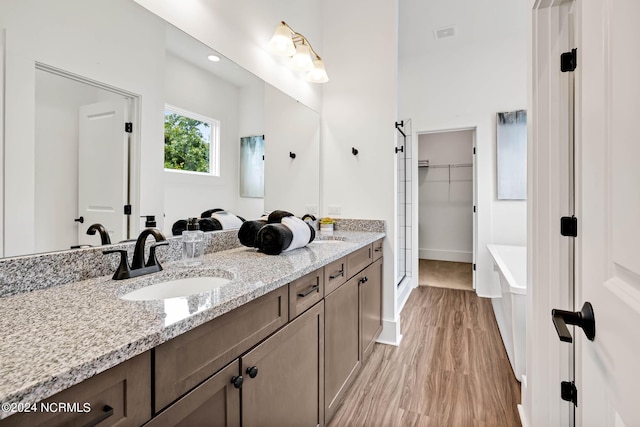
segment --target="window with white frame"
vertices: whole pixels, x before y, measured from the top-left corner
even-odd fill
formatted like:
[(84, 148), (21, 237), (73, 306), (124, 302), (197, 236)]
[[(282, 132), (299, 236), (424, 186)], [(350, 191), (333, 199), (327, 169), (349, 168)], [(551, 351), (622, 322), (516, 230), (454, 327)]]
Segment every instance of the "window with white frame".
[(185, 172), (219, 176), (219, 142), (220, 126), (219, 121), (171, 106), (166, 105), (164, 117), (164, 166), (165, 170)]

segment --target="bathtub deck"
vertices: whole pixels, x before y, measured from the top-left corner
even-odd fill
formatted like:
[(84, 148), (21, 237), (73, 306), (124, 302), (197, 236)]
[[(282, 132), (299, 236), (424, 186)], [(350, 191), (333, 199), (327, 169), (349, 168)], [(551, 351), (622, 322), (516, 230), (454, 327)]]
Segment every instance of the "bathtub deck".
[(513, 374), (496, 324), (490, 300), (477, 297), (474, 292), (421, 286), (413, 291), (401, 315), (403, 340), (400, 347), (376, 344), (371, 359), (360, 373), (328, 427), (356, 426), (483, 426), (510, 427), (521, 426), (516, 406), (520, 401), (520, 387)]

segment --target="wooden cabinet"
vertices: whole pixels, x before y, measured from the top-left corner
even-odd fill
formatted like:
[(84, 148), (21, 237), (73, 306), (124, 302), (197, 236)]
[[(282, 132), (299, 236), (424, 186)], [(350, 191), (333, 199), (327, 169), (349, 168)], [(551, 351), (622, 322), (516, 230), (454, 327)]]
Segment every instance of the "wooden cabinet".
[(323, 425), (331, 419), (370, 352), (381, 329), (382, 287), (382, 240), (360, 249), (261, 297), (172, 339), (147, 352), (58, 394), (39, 404), (55, 403), (90, 404), (90, 412), (43, 412), (14, 415), (0, 422), (0, 427), (83, 425), (118, 426), (245, 426), (314, 427)]
[(375, 261), (383, 256), (383, 239), (378, 240), (372, 244), (372, 252), (373, 257), (372, 261)]
[(324, 273), (322, 268), (305, 275), (300, 278), (295, 280), (289, 284), (289, 320), (292, 320), (299, 315), (322, 299), (324, 295)]
[(325, 423), (329, 421), (332, 417), (360, 368), (359, 325), (359, 276), (355, 276), (325, 298)]
[(146, 352), (116, 366), (36, 404), (38, 412), (15, 414), (0, 422), (0, 426), (5, 427), (23, 426), (28, 427), (37, 426), (44, 427), (97, 425), (125, 427), (141, 425), (151, 418), (151, 402), (150, 353)]
[(370, 244), (366, 246), (357, 250), (352, 253), (347, 255), (347, 278), (351, 278), (362, 270), (367, 266), (373, 261), (373, 256), (372, 245)]
[(288, 319), (288, 290), (285, 286), (229, 312), (220, 317), (179, 336), (155, 348), (155, 413), (159, 411), (265, 338), (287, 323)]
[(323, 416), (324, 398), (323, 388), (324, 382), (324, 302), (319, 302), (241, 358), (241, 370), (243, 377), (241, 414), (243, 426), (315, 427), (324, 424)]
[(168, 426), (185, 427), (198, 426), (227, 427), (240, 427), (240, 395), (241, 379), (239, 382), (239, 360), (237, 359), (180, 399), (144, 426), (147, 427), (163, 427)]
[(373, 348), (375, 341), (382, 329), (382, 257), (363, 270), (358, 276), (360, 308), (360, 326), (361, 332), (360, 336), (362, 353), (362, 362), (365, 363)]
[(341, 285), (345, 283), (347, 279), (346, 262), (346, 257), (343, 257), (328, 264), (324, 268), (324, 285), (325, 291), (324, 296), (328, 295), (336, 289)]

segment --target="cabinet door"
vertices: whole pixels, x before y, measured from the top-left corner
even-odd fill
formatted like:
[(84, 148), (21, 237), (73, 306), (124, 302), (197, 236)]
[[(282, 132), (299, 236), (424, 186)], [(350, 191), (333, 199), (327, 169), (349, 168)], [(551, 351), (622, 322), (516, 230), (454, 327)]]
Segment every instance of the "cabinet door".
[(325, 424), (331, 419), (360, 367), (359, 346), (359, 318), (358, 277), (353, 278), (325, 297)]
[(212, 320), (155, 348), (155, 407), (156, 413), (200, 383), (285, 324), (288, 318), (288, 288), (284, 286), (235, 309), (218, 318)]
[[(145, 427), (154, 427), (169, 426), (184, 427), (197, 426), (226, 427), (240, 426), (240, 389), (235, 386), (232, 381), (237, 379), (239, 375), (239, 361), (237, 359), (173, 404), (149, 422)], [(236, 382), (237, 386), (241, 386), (241, 382)]]
[(382, 257), (368, 267), (361, 273), (359, 283), (361, 335), (362, 362), (365, 363), (372, 349), (375, 341), (382, 329)]
[(45, 427), (98, 425), (103, 426), (140, 426), (151, 417), (150, 357), (149, 351), (139, 355), (36, 404), (37, 408), (36, 412), (14, 414), (0, 422), (1, 427), (18, 426), (30, 427), (35, 426)]
[(324, 373), (324, 302), (321, 301), (241, 358), (241, 371), (244, 378), (242, 389), (242, 426), (247, 427), (261, 426), (296, 427), (314, 427), (323, 424), (324, 393), (323, 389)]

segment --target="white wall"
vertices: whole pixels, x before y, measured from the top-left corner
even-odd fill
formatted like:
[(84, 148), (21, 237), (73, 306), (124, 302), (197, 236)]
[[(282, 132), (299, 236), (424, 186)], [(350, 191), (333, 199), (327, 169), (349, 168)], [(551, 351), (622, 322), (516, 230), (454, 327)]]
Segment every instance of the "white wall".
[(165, 98), (167, 104), (220, 122), (220, 176), (204, 175), (171, 171), (164, 171), (164, 207), (165, 223), (164, 230), (167, 235), (171, 235), (171, 227), (176, 220), (199, 216), (205, 210), (220, 208), (242, 215), (236, 211), (237, 205), (239, 180), (238, 171), (239, 145), (238, 123), (239, 105), (239, 89), (235, 86), (167, 52), (165, 79)]
[(306, 36), (314, 48), (322, 56), (324, 51), (321, 37), (319, 16), (320, 2), (312, 0), (282, 0), (275, 2), (266, 2), (258, 0), (210, 0), (206, 2), (194, 1), (154, 0), (133, 0), (197, 39), (213, 48), (242, 67), (315, 110), (319, 112), (321, 103), (321, 86), (306, 81), (286, 66), (286, 58), (273, 57), (265, 48), (280, 21), (284, 20), (296, 30)]
[[(140, 211), (145, 214), (157, 214), (160, 218), (163, 210), (162, 189), (162, 145), (155, 142), (162, 140), (162, 110), (163, 74), (156, 71), (164, 68), (164, 23), (129, 0), (114, 0), (108, 3), (71, 0), (63, 3), (34, 0), (7, 0), (0, 3), (0, 28), (6, 28), (6, 80), (11, 83), (5, 87), (5, 216), (4, 220), (5, 242), (13, 242), (13, 248), (5, 247), (5, 256), (34, 252), (35, 236), (33, 224), (35, 220), (35, 126), (35, 61), (39, 62), (140, 95), (141, 99), (139, 134), (141, 138), (139, 152), (135, 153), (140, 160)], [(78, 52), (83, 52), (82, 60), (78, 62)], [(118, 31), (114, 30), (113, 22), (118, 22)], [(139, 34), (135, 39), (129, 37), (132, 33)]]
[(516, 20), (522, 20), (522, 33), (512, 37), (506, 37), (453, 47), (444, 44), (442, 48), (432, 50), (425, 54), (402, 57), (399, 62), (399, 103), (400, 117), (412, 117), (414, 134), (436, 131), (475, 128), (477, 153), (478, 252), (476, 256), (476, 290), (480, 296), (500, 296), (499, 287), (494, 284), (491, 259), (485, 245), (492, 243), (526, 245), (526, 201), (498, 201), (496, 197), (496, 113), (500, 111), (511, 111), (526, 108), (527, 81), (526, 76), (526, 6), (523, 1), (517, 16), (511, 17), (510, 25)]
[[(263, 135), (265, 131), (265, 113), (264, 109), (265, 103), (265, 84), (261, 81), (256, 87), (250, 86), (246, 86), (240, 89), (239, 96), (239, 120), (238, 125), (240, 137), (259, 135)], [(259, 218), (264, 213), (264, 198), (255, 198), (239, 197), (237, 201), (236, 210), (239, 215), (243, 216), (247, 220)], [(238, 195), (240, 190), (238, 180)]]
[[(473, 262), (473, 167), (443, 168), (430, 167), (418, 169), (419, 213), (418, 223), (419, 231), (419, 258), (447, 261)], [(472, 164), (473, 130), (424, 134), (419, 135), (418, 147), (419, 149), (418, 160), (429, 160), (431, 166), (457, 164)]]
[[(113, 93), (38, 69), (35, 74), (36, 78), (35, 119), (35, 204), (35, 216), (34, 231), (36, 236), (34, 252), (45, 252), (58, 250), (78, 244), (78, 224), (72, 220), (78, 216), (78, 194), (79, 106), (112, 99), (123, 99), (123, 97)], [(100, 244), (100, 237), (95, 236), (95, 244)], [(119, 240), (123, 240), (127, 236), (118, 236)]]
[[(352, 1), (326, 0), (322, 2), (322, 54), (331, 81), (323, 85), (321, 164), (322, 185), (321, 190), (322, 212), (326, 214), (330, 205), (340, 206), (342, 217), (381, 219), (385, 220), (387, 237), (384, 244), (384, 300), (382, 341), (396, 342), (400, 339), (394, 268), (395, 245), (396, 175), (396, 158), (394, 152), (396, 137), (394, 122), (398, 119), (396, 106), (397, 90), (397, 1)], [(351, 154), (352, 146), (359, 150), (357, 157)]]
[[(308, 213), (317, 214), (318, 207), (319, 173), (320, 117), (318, 113), (303, 105), (270, 85), (265, 86), (265, 145), (264, 150), (265, 160), (265, 210), (272, 211), (277, 209), (288, 211), (299, 217)], [(290, 158), (290, 153), (295, 153), (295, 158)]]

